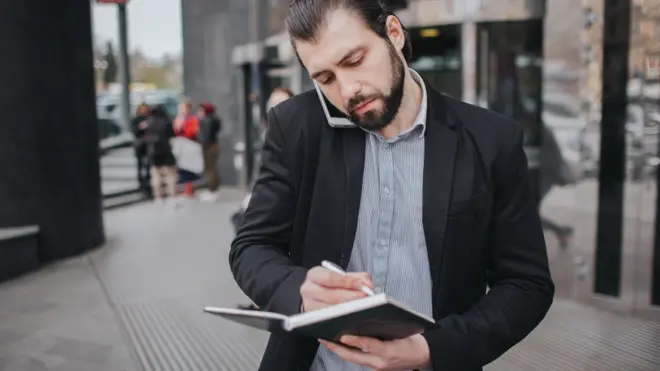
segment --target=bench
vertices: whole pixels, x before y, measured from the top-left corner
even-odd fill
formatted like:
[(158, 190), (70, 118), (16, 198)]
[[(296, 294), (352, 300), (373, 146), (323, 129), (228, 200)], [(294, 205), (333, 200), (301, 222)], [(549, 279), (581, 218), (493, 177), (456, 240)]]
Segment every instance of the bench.
[(0, 282), (6, 281), (32, 271), (36, 270), (39, 266), (39, 257), (38, 244), (39, 226), (11, 227), (0, 228)]

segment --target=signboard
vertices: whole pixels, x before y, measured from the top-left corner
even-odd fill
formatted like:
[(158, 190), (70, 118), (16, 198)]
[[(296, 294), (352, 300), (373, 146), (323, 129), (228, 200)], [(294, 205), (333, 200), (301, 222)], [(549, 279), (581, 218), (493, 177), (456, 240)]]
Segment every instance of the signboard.
[(96, 0), (97, 3), (106, 4), (127, 4), (128, 0)]

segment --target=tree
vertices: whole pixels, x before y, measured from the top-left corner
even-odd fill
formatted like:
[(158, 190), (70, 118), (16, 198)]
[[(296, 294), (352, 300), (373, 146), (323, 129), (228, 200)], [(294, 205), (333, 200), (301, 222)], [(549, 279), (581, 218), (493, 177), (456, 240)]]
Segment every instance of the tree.
[(108, 40), (107, 45), (106, 53), (103, 58), (105, 62), (105, 68), (103, 72), (103, 82), (106, 90), (110, 84), (116, 81), (118, 71), (118, 67), (115, 55), (113, 49), (112, 43)]
[(131, 67), (133, 82), (140, 83), (152, 84), (159, 89), (176, 89), (180, 88), (180, 58), (166, 54), (158, 58), (149, 58), (139, 49), (135, 49), (131, 55)]

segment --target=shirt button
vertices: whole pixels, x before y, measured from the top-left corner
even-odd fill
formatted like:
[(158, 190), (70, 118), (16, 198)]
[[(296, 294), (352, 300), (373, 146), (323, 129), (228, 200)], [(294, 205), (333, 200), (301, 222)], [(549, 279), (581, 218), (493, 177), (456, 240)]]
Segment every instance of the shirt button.
[(382, 239), (381, 241), (380, 239), (380, 244), (381, 246), (385, 246), (387, 242), (385, 241), (387, 240)]
[(384, 187), (384, 193), (388, 195), (389, 195), (390, 191), (389, 187)]

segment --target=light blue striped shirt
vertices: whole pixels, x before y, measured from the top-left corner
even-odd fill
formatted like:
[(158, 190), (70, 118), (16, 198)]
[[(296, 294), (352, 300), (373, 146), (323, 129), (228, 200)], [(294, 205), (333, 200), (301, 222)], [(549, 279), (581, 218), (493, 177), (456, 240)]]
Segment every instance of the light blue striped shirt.
[[(378, 133), (370, 132), (367, 136), (362, 190), (356, 237), (347, 270), (351, 272), (367, 271), (371, 274), (377, 292), (384, 292), (421, 313), (432, 317), (432, 282), (422, 221), (422, 194), (427, 106), (427, 93), (423, 80), (415, 71), (410, 70), (413, 77), (423, 90), (422, 104), (413, 125), (406, 131), (388, 140)], [(367, 371), (367, 368), (346, 362), (321, 344), (310, 371)]]

